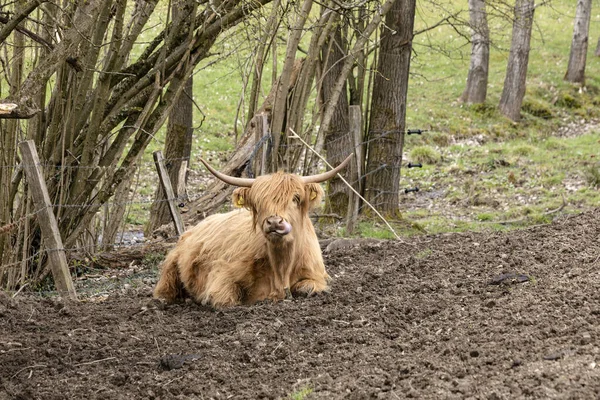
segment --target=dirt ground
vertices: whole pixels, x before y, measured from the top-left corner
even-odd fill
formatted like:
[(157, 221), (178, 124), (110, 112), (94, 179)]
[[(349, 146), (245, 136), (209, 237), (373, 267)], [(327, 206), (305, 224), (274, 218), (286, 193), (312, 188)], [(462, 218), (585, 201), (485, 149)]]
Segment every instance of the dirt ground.
[(0, 292), (0, 399), (264, 399), (279, 398), (336, 399), (401, 398), (440, 399), (513, 399), (517, 398), (600, 399), (600, 279), (600, 209), (576, 216), (560, 217), (552, 224), (511, 232), (464, 233), (417, 237), (405, 241), (345, 240), (330, 243), (325, 253), (327, 269), (333, 277), (331, 293), (317, 297), (217, 311), (191, 303), (165, 306), (151, 299), (152, 279), (116, 288), (109, 295), (85, 297), (77, 304), (20, 293), (15, 298)]

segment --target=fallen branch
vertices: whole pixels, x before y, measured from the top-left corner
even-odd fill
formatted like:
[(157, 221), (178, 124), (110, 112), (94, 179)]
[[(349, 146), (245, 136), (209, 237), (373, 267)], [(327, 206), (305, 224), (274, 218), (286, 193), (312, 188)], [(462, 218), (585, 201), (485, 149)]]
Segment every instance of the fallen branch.
[(28, 369), (41, 368), (49, 367), (47, 365), (43, 364), (35, 364), (37, 365), (28, 366), (21, 369), (11, 376), (11, 379), (15, 377), (20, 373)]
[(101, 359), (83, 363), (75, 364), (73, 366), (77, 367), (85, 365), (89, 365), (98, 363), (111, 360), (116, 359), (116, 357), (110, 357), (102, 359)]

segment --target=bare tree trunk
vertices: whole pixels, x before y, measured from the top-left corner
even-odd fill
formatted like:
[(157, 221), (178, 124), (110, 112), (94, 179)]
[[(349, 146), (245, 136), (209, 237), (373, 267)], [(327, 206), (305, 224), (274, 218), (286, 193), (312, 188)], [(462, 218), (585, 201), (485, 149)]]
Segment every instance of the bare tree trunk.
[(513, 25), (512, 38), (507, 70), (502, 93), (499, 105), (500, 112), (507, 117), (516, 122), (520, 120), (520, 112), (522, 103), (526, 89), (526, 82), (530, 44), (534, 13), (534, 0), (517, 0), (515, 7), (515, 17)]
[(592, 0), (578, 0), (577, 3), (575, 20), (570, 54), (567, 71), (564, 78), (566, 81), (585, 84), (585, 72), (589, 33), (590, 20), (591, 16)]
[[(186, 194), (186, 173), (191, 153), (191, 146), (193, 130), (193, 76), (186, 77), (178, 73), (174, 80), (187, 79), (183, 92), (175, 102), (170, 114), (167, 129), (165, 148), (164, 152), (167, 171), (168, 171), (174, 193), (182, 202), (187, 201)], [(145, 230), (147, 237), (160, 226), (171, 222), (171, 216), (162, 185), (158, 185), (151, 211), (149, 220)], [(175, 26), (187, 25), (187, 29), (191, 32), (190, 26), (193, 22), (189, 17), (196, 14), (197, 5), (193, 2), (172, 4), (172, 13)]]
[[(349, 131), (349, 107), (346, 83), (344, 84), (336, 104), (328, 104), (333, 92), (337, 78), (342, 73), (343, 60), (347, 52), (346, 46), (342, 37), (342, 19), (337, 15), (335, 23), (336, 27), (324, 45), (322, 51), (323, 74), (322, 81), (322, 97), (324, 106), (334, 107), (334, 112), (329, 126), (324, 137), (327, 160), (330, 165), (339, 165), (345, 158), (351, 146)], [(327, 202), (330, 212), (342, 215), (346, 215), (348, 203), (349, 190), (340, 178), (336, 177), (328, 181)], [(345, 178), (349, 178), (350, 167), (344, 172)]]
[(337, 97), (341, 95), (343, 86), (346, 84), (348, 75), (354, 65), (354, 61), (356, 56), (364, 51), (365, 46), (372, 34), (377, 28), (385, 16), (395, 3), (395, 0), (385, 0), (372, 15), (371, 19), (352, 47), (348, 52), (348, 56), (344, 60), (342, 69), (336, 81), (328, 106), (323, 111), (323, 116), (319, 130), (319, 134), (327, 131), (335, 110), (335, 106), (337, 103)]
[(368, 140), (368, 159), (366, 173), (366, 198), (383, 213), (391, 216), (399, 214), (399, 203), (398, 199), (400, 171), (404, 138), (407, 93), (413, 34), (416, 0), (396, 0), (387, 15), (385, 24), (382, 28), (380, 50), (373, 91)]
[(279, 24), (278, 20), (279, 6), (282, 0), (273, 0), (272, 9), (264, 29), (264, 32), (259, 41), (256, 52), (252, 75), (252, 85), (249, 96), (248, 107), (247, 123), (250, 124), (250, 122), (255, 115), (259, 102), (259, 97), (262, 85), (262, 81), (264, 64), (269, 52), (270, 46), (276, 39), (277, 28)]
[(284, 121), (286, 116), (287, 104), (291, 75), (296, 59), (295, 55), (302, 35), (304, 25), (312, 7), (313, 0), (303, 0), (300, 11), (297, 14), (289, 35), (284, 63), (281, 75), (276, 83), (277, 87), (273, 104), (273, 108), (271, 126), (271, 131), (273, 139), (273, 148), (271, 164), (272, 171), (278, 170), (280, 166), (284, 164), (279, 158), (280, 151), (278, 151), (281, 141), (282, 133), (287, 143), (287, 132), (282, 132), (285, 125)]
[(594, 55), (598, 57), (600, 57), (600, 39), (599, 37), (596, 48)]
[(484, 0), (469, 0), (469, 5), (470, 21), (472, 32), (472, 49), (466, 87), (461, 97), (461, 101), (468, 103), (481, 103), (485, 102), (487, 90), (489, 67), (489, 32), (487, 20), (487, 16)]
[[(0, 130), (0, 161), (2, 165), (0, 168), (0, 227), (13, 222), (13, 202), (11, 186), (11, 182), (13, 173), (16, 169), (17, 159), (17, 143), (19, 135), (20, 123), (18, 119), (11, 119), (4, 122)], [(17, 96), (21, 86), (25, 57), (25, 45), (23, 33), (15, 32), (14, 36), (12, 60), (10, 67), (10, 92), (12, 96)], [(0, 233), (0, 266), (4, 261), (12, 260), (14, 255), (13, 250), (13, 241), (14, 237), (7, 233)], [(7, 286), (11, 289), (16, 285), (19, 266), (17, 265), (12, 268), (12, 271), (6, 271), (0, 268), (0, 284), (6, 279)], [(17, 5), (22, 2), (16, 2)], [(22, 275), (21, 280), (25, 278)]]

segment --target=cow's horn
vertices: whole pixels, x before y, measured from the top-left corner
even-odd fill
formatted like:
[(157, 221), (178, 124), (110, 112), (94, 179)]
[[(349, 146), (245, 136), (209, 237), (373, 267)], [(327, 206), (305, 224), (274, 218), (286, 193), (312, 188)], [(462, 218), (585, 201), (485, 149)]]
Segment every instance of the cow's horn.
[(321, 174), (306, 176), (302, 178), (305, 184), (310, 183), (320, 183), (328, 180), (332, 178), (347, 165), (353, 156), (352, 152), (344, 161), (335, 168), (331, 170)]
[(204, 160), (201, 157), (200, 160), (213, 175), (217, 178), (226, 183), (234, 186), (243, 187), (251, 187), (255, 179), (247, 178), (233, 177), (222, 173), (216, 170)]

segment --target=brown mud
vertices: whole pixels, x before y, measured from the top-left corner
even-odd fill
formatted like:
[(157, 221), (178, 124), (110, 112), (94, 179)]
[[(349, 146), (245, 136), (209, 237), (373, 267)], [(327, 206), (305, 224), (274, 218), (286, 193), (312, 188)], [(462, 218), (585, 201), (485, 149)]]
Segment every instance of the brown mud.
[(354, 240), (331, 243), (324, 259), (332, 280), (331, 293), (311, 298), (216, 311), (190, 302), (165, 307), (151, 298), (152, 282), (146, 278), (134, 285), (119, 286), (105, 296), (85, 297), (78, 303), (20, 293), (15, 298), (0, 292), (0, 399), (233, 399), (288, 398), (327, 399), (411, 398), (430, 399), (513, 399), (517, 398), (600, 399), (600, 281), (600, 209), (576, 216), (560, 217), (550, 224), (517, 231), (449, 234), (419, 237), (397, 241)]

